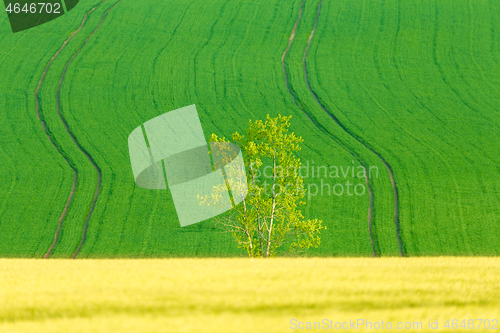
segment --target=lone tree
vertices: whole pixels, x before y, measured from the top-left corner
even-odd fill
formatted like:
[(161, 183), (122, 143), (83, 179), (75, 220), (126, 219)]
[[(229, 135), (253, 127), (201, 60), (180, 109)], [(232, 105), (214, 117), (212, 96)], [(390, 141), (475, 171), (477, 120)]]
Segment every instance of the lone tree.
[[(268, 114), (265, 122), (258, 120), (249, 122), (249, 126), (244, 136), (237, 132), (232, 135), (232, 141), (242, 149), (246, 170), (248, 193), (241, 203), (226, 214), (216, 217), (216, 225), (231, 233), (237, 242), (239, 247), (245, 250), (250, 257), (271, 257), (279, 255), (290, 255), (299, 253), (311, 247), (318, 247), (320, 241), (319, 232), (326, 228), (319, 219), (305, 220), (298, 207), (306, 203), (302, 200), (306, 191), (299, 170), (301, 163), (294, 153), (301, 149), (299, 144), (303, 142), (302, 138), (288, 132), (291, 117), (281, 116), (272, 119)], [(224, 138), (220, 138), (213, 133), (210, 142), (229, 142)], [(214, 195), (204, 198), (205, 203), (220, 196)], [(238, 186), (232, 186), (233, 191)]]

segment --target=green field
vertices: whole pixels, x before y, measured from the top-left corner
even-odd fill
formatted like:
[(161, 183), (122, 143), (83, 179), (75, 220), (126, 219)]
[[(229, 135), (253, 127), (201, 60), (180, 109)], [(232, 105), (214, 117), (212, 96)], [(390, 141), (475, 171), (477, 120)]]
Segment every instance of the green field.
[[(0, 294), (0, 330), (5, 333), (20, 332), (201, 332), (292, 332), (298, 330), (292, 328), (299, 323), (330, 321), (341, 323), (362, 319), (366, 322), (391, 323), (394, 331), (415, 332), (492, 332), (499, 318), (500, 277), (497, 273), (500, 268), (500, 261), (496, 258), (364, 258), (252, 259), (233, 259), (98, 260), (28, 260), (6, 259), (0, 261)], [(354, 332), (383, 331), (361, 325), (356, 329), (345, 330)], [(429, 321), (438, 323), (438, 329), (429, 330)], [(411, 326), (401, 330), (394, 330), (398, 324)], [(313, 331), (333, 331), (324, 327)]]
[[(0, 15), (0, 150), (0, 257), (43, 258), (58, 235), (50, 257), (67, 259), (77, 253), (79, 258), (202, 257), (244, 256), (231, 239), (207, 221), (181, 229), (169, 191), (144, 190), (135, 185), (129, 159), (127, 139), (132, 130), (151, 118), (184, 106), (196, 104), (207, 140), (213, 132), (225, 137), (246, 127), (249, 119), (263, 119), (268, 115), (292, 115), (292, 130), (305, 139), (300, 156), (304, 164), (331, 167), (374, 167), (379, 172), (369, 180), (370, 190), (359, 196), (318, 194), (311, 197), (304, 209), (305, 218), (321, 218), (328, 229), (321, 233), (321, 246), (306, 253), (313, 256), (359, 256), (498, 255), (500, 251), (500, 135), (500, 22), (500, 5), (494, 0), (443, 0), (435, 1), (371, 0), (335, 1), (303, 0), (181, 0), (175, 1), (81, 0), (77, 7), (62, 17), (32, 29), (13, 34), (6, 15)], [(310, 175), (304, 180), (312, 192), (324, 182), (365, 184), (365, 179), (350, 176), (334, 179)], [(294, 37), (286, 56), (282, 58), (294, 30)], [(59, 221), (71, 194), (66, 217)], [(41, 121), (48, 127), (45, 134)]]

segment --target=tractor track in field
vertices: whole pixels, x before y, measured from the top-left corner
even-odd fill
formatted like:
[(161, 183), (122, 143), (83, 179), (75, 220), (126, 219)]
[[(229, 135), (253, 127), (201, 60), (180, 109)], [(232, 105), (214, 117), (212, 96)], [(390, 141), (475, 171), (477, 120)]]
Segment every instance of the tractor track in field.
[[(295, 103), (298, 107), (298, 104), (296, 98), (291, 89), (287, 72), (286, 67), (286, 57), (292, 45), (295, 38), (297, 28), (302, 16), (303, 12), (303, 6), (306, 1), (307, 0), (303, 0), (300, 5), (300, 9), (299, 12), (298, 17), (292, 30), (291, 37), (290, 35), (289, 43), (282, 56), (282, 63), (283, 71), (285, 76), (285, 80), (286, 86)], [(313, 121), (310, 117), (305, 110), (302, 110), (311, 121)]]
[[(82, 45), (74, 54), (66, 64), (59, 82), (56, 98), (58, 115), (63, 123), (66, 130), (79, 150), (84, 154), (97, 172), (98, 176), (96, 187), (93, 200), (83, 227), (82, 236), (80, 243), (76, 251), (73, 253), (72, 258), (75, 259), (81, 250), (86, 239), (86, 234), (88, 229), (88, 225), (94, 211), (100, 192), (102, 180), (102, 171), (92, 157), (79, 143), (75, 136), (70, 130), (68, 125), (64, 117), (61, 112), (60, 103), (60, 93), (63, 82), (68, 69), (71, 63), (86, 45), (89, 40), (99, 29), (106, 18), (107, 14), (119, 4), (123, 0), (120, 0), (111, 7), (105, 11), (98, 25), (86, 39)], [(105, 2), (107, 0), (104, 0), (101, 4)]]
[(66, 216), (74, 195), (78, 178), (78, 174), (76, 170), (65, 155), (55, 143), (52, 137), (47, 130), (47, 126), (42, 114), (40, 106), (39, 92), (43, 83), (47, 73), (53, 62), (57, 57), (65, 48), (68, 43), (72, 40), (75, 35), (79, 33), (87, 21), (89, 15), (102, 4), (105, 0), (104, 1), (87, 12), (85, 14), (81, 24), (77, 30), (71, 34), (69, 38), (65, 41), (60, 49), (56, 52), (47, 65), (38, 84), (34, 94), (36, 105), (36, 110), (37, 116), (42, 126), (44, 132), (53, 146), (54, 146), (57, 151), (64, 159), (73, 171), (73, 181), (71, 190), (67, 201), (58, 221), (58, 227), (57, 227), (53, 242), (44, 256), (44, 258), (49, 258), (58, 240), (63, 222)]
[[(330, 137), (335, 142), (343, 148), (361, 165), (365, 172), (365, 182), (367, 186), (369, 195), (369, 205), (367, 218), (373, 258), (377, 256), (377, 250), (378, 246), (376, 238), (373, 231), (373, 221), (374, 199), (374, 195), (369, 180), (367, 170), (359, 158), (352, 153), (351, 150), (339, 141), (308, 114), (306, 110), (300, 106), (290, 86), (286, 65), (286, 57), (294, 41), (298, 25), (302, 17), (303, 10), (303, 6), (306, 0), (303, 0), (300, 6), (299, 14), (291, 33), (288, 45), (282, 56), (282, 65), (286, 84), (288, 91), (292, 97), (297, 107), (299, 107), (312, 123), (322, 132)], [(312, 42), (312, 36), (310, 36), (304, 57), (304, 62), (311, 40)], [(309, 86), (307, 78), (307, 72), (305, 72), (307, 85)]]
[[(406, 255), (400, 233), (399, 208), (399, 194), (397, 185), (392, 168), (388, 162), (383, 157), (383, 156), (347, 130), (347, 129), (335, 116), (332, 112), (329, 112), (325, 105), (322, 104), (317, 95), (312, 89), (308, 78), (307, 63), (307, 55), (315, 33), (319, 19), (323, 0), (319, 2), (315, 24), (307, 43), (303, 59), (303, 65), (306, 83), (309, 90), (318, 104), (329, 117), (350, 136), (371, 152), (377, 156), (386, 168), (389, 174), (394, 195), (394, 224), (398, 243), (399, 253), (402, 258)], [(371, 233), (372, 223), (369, 221)], [(369, 186), (369, 193), (373, 194)], [(368, 186), (368, 179), (365, 177), (366, 182)], [(371, 201), (370, 206), (374, 203)]]
[[(79, 28), (65, 41), (61, 47), (52, 58), (46, 67), (35, 91), (36, 109), (38, 118), (42, 124), (43, 129), (52, 144), (70, 167), (74, 173), (72, 188), (64, 209), (59, 219), (57, 228), (53, 242), (43, 258), (49, 258), (58, 240), (62, 226), (68, 210), (73, 198), (78, 180), (78, 172), (71, 164), (69, 159), (60, 149), (55, 143), (52, 137), (48, 132), (47, 127), (40, 110), (39, 91), (44, 81), (46, 75), (56, 57), (62, 52), (67, 45), (73, 38), (84, 27), (89, 15), (100, 6), (104, 4), (106, 0), (103, 0), (101, 3), (94, 7), (86, 13)], [(95, 169), (98, 175), (96, 189), (93, 200), (84, 224), (81, 241), (77, 249), (72, 256), (73, 260), (78, 255), (85, 241), (89, 221), (94, 211), (95, 207), (100, 191), (102, 176), (102, 172), (91, 156), (79, 143), (75, 136), (71, 131), (66, 120), (61, 112), (60, 97), (61, 88), (67, 71), (71, 63), (84, 47), (96, 31), (100, 28), (108, 13), (123, 0), (120, 0), (107, 10), (103, 15), (98, 25), (93, 31), (85, 40), (81, 47), (75, 52), (65, 66), (58, 85), (56, 96), (57, 113), (67, 132), (78, 149), (84, 154)]]

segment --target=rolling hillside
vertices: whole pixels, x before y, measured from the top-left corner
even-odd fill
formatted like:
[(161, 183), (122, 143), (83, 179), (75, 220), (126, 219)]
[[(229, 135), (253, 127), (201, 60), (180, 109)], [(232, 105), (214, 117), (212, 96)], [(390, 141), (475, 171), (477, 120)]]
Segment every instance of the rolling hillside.
[(74, 10), (56, 20), (27, 31), (12, 34), (6, 16), (0, 16), (0, 121), (4, 126), (0, 135), (0, 154), (4, 162), (0, 170), (0, 257), (128, 257), (233, 256), (242, 255), (228, 235), (219, 232), (210, 220), (180, 229), (170, 192), (140, 189), (134, 184), (126, 140), (133, 129), (153, 117), (187, 105), (196, 104), (207, 140), (213, 132), (225, 136), (244, 129), (250, 119), (264, 119), (266, 115), (292, 115), (292, 130), (305, 139), (300, 156), (304, 164), (331, 170), (336, 167), (375, 170), (372, 177), (353, 177), (349, 172), (336, 178), (310, 173), (305, 180), (310, 193), (324, 185), (349, 182), (367, 187), (363, 195), (318, 194), (310, 197), (303, 213), (306, 217), (323, 219), (328, 229), (322, 232), (322, 245), (307, 252), (310, 256), (495, 255), (500, 252), (500, 225), (498, 208), (500, 179), (498, 144), (500, 102), (498, 69), (500, 58), (499, 6), (493, 1), (420, 1), (386, 0), (338, 2), (313, 0), (297, 1), (247, 1), (207, 0), (177, 1), (83, 0)]

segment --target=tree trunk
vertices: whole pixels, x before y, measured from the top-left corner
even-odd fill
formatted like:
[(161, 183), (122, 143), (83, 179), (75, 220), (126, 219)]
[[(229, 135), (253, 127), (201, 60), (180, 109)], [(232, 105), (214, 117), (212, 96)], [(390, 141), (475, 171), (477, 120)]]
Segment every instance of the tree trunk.
[(273, 176), (272, 197), (272, 203), (271, 214), (270, 223), (268, 231), (267, 247), (265, 257), (268, 258), (269, 256), (270, 249), (271, 243), (271, 238), (273, 229), (274, 215), (276, 203), (276, 195), (275, 191), (276, 177), (276, 148), (274, 148), (273, 155)]

